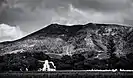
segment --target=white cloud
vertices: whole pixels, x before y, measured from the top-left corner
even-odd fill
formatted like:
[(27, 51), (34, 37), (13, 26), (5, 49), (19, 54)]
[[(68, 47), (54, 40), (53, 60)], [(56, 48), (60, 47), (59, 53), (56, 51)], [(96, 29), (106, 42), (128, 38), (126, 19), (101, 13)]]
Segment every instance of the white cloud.
[(10, 26), (6, 24), (0, 24), (0, 42), (7, 41), (15, 40), (21, 38), (23, 35), (23, 33), (18, 26)]

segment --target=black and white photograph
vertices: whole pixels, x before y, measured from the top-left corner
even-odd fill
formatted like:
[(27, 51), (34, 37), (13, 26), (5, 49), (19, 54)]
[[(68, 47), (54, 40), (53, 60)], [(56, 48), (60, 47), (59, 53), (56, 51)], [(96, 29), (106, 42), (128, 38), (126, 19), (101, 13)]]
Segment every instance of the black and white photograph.
[(133, 78), (133, 0), (0, 0), (0, 78)]

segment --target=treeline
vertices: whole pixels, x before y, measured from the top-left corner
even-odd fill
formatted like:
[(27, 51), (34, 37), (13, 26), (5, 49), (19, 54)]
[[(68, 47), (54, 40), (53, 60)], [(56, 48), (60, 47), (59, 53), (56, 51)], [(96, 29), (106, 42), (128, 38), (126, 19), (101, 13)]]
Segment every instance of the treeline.
[(125, 57), (121, 57), (119, 58), (114, 55), (113, 55), (108, 59), (94, 59), (93, 57), (93, 59), (89, 56), (88, 56), (89, 58), (88, 59), (86, 58), (81, 54), (75, 54), (71, 56), (65, 55), (61, 57), (63, 58), (54, 59), (56, 58), (50, 58), (49, 56), (42, 52), (35, 52), (33, 53), (26, 52), (22, 53), (14, 54), (9, 54), (2, 56), (0, 56), (0, 70), (1, 72), (6, 71), (26, 71), (26, 67), (28, 70), (29, 71), (36, 71), (40, 68), (43, 68), (43, 63), (42, 63), (37, 60), (46, 60), (53, 61), (56, 67), (56, 70), (81, 70), (98, 69), (133, 69), (133, 54), (130, 54), (132, 53), (126, 55)]
[(38, 70), (38, 69), (43, 67), (43, 63), (41, 63), (37, 60), (44, 60), (49, 59), (49, 56), (46, 55), (42, 52), (36, 53), (38, 52), (32, 53), (28, 52), (24, 52), (24, 53), (11, 54), (7, 54), (3, 56), (0, 56), (0, 71), (26, 71), (26, 67), (29, 71), (34, 71)]
[(62, 57), (60, 60), (53, 60), (55, 63), (57, 67), (57, 69), (62, 70), (82, 70), (97, 69), (119, 69), (117, 70), (122, 69), (133, 69), (132, 64), (133, 66), (133, 59), (132, 61), (133, 57), (133, 54), (129, 54), (125, 56), (127, 57), (121, 57), (119, 58), (114, 55), (115, 56), (111, 55), (113, 56), (108, 59), (100, 59), (102, 60), (95, 58), (97, 59), (88, 59), (84, 58), (84, 56), (80, 54), (75, 54), (71, 56), (69, 56), (67, 55)]

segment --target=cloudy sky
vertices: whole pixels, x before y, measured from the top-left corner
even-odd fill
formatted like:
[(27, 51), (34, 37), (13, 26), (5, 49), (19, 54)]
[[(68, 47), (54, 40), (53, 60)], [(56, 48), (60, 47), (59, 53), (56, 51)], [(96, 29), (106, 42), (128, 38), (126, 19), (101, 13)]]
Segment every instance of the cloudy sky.
[[(111, 23), (120, 24), (133, 25), (133, 0), (0, 0), (0, 41), (11, 40), (16, 39), (35, 31), (40, 29), (49, 24), (53, 23), (57, 23), (69, 25), (76, 24), (83, 24), (91, 22), (100, 23)], [(18, 34), (15, 34), (15, 32), (18, 32)], [(12, 33), (9, 32), (11, 31)]]

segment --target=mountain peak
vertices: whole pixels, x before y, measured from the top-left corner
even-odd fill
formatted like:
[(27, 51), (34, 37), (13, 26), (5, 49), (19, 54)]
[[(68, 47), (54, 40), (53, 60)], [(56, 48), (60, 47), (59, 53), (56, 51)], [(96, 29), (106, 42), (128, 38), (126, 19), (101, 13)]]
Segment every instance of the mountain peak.
[(66, 26), (67, 25), (63, 25), (56, 23), (52, 24), (51, 24), (46, 27), (57, 28), (58, 28), (62, 26)]

